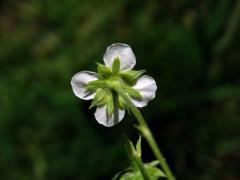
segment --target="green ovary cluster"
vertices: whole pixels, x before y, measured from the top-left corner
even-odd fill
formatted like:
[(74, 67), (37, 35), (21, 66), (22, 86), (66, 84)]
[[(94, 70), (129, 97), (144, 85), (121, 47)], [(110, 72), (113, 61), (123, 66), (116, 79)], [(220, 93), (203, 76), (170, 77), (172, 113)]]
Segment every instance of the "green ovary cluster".
[(123, 109), (127, 109), (128, 111), (128, 105), (124, 101), (122, 97), (113, 90), (113, 86), (121, 88), (132, 98), (135, 99), (140, 99), (142, 98), (140, 93), (132, 87), (136, 84), (136, 83), (139, 77), (145, 72), (144, 70), (140, 71), (129, 70), (121, 71), (120, 68), (120, 62), (119, 58), (116, 58), (113, 63), (112, 68), (106, 66), (101, 64), (98, 64), (98, 80), (92, 81), (87, 84), (86, 87), (89, 91), (96, 92), (96, 94), (94, 98), (90, 107), (91, 108), (95, 106), (107, 106), (107, 112), (109, 116), (111, 116), (115, 109), (118, 108)]

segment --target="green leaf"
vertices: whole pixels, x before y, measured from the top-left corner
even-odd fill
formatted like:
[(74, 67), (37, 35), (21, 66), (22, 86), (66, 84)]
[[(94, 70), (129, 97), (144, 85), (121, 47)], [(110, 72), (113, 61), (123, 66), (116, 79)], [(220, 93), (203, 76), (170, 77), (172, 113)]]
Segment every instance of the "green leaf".
[(128, 169), (125, 169), (121, 171), (114, 175), (115, 176), (111, 179), (114, 180), (119, 180), (123, 175), (132, 171), (132, 169), (130, 168), (126, 168)]
[(128, 85), (133, 86), (136, 82), (139, 77), (146, 71), (144, 70), (138, 70), (140, 71), (133, 70), (130, 70), (126, 71), (121, 72), (121, 74), (120, 74), (122, 78)]
[(157, 160), (155, 160), (149, 163), (151, 166), (156, 166), (160, 164), (161, 163)]
[[(140, 171), (139, 170), (135, 171), (134, 171), (129, 168), (128, 169), (118, 173), (118, 174), (115, 175), (113, 180), (144, 180)], [(150, 163), (145, 163), (144, 166), (149, 175), (151, 179), (152, 180), (158, 180), (160, 178), (165, 178), (166, 176), (163, 172), (163, 171), (156, 167), (159, 163), (158, 161), (153, 161)]]
[(161, 177), (166, 177), (165, 173), (157, 167), (156, 166), (156, 161), (154, 161), (150, 163), (145, 163), (145, 168), (150, 176), (152, 180), (156, 180)]
[(127, 137), (126, 140), (126, 145), (127, 151), (131, 165), (132, 168), (128, 168), (128, 169), (119, 173), (114, 176), (114, 180), (139, 180), (146, 180), (144, 179), (156, 180), (160, 178), (161, 177), (166, 177), (166, 176), (162, 170), (157, 167), (158, 164), (159, 166), (159, 161), (156, 160), (149, 163), (143, 163), (141, 157), (141, 136), (140, 136), (136, 144), (136, 148), (134, 145)]
[(119, 178), (119, 180), (144, 180), (144, 179), (141, 175), (140, 173), (136, 173), (128, 172), (126, 173)]
[(142, 153), (141, 150), (141, 137), (140, 135), (136, 145), (136, 150), (139, 156), (140, 158)]

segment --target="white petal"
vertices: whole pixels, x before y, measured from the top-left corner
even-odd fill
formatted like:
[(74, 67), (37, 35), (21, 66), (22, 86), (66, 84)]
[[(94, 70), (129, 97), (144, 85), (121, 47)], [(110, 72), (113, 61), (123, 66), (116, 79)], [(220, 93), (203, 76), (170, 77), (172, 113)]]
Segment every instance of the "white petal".
[(107, 109), (106, 106), (101, 106), (103, 107), (97, 107), (96, 111), (94, 115), (99, 124), (101, 124), (107, 127), (111, 127), (119, 123), (123, 118), (125, 114), (125, 110), (120, 109), (116, 108), (114, 112), (111, 116), (112, 117), (108, 117), (107, 113)]
[(144, 75), (140, 77), (137, 82), (133, 87), (134, 89), (138, 90), (142, 97), (142, 99), (141, 100), (133, 99), (132, 100), (135, 106), (139, 107), (143, 107), (147, 105), (149, 101), (155, 98), (155, 94), (157, 89), (157, 86), (155, 81), (152, 77), (145, 75)]
[(117, 43), (109, 46), (108, 47), (105, 53), (103, 58), (104, 62), (107, 66), (112, 67), (113, 62), (115, 58), (119, 58), (120, 60), (120, 70), (128, 70), (132, 69), (135, 65), (136, 63), (136, 59), (134, 54), (131, 48), (131, 47), (126, 44), (121, 43)]
[(74, 94), (78, 97), (85, 100), (89, 100), (94, 98), (95, 94), (94, 92), (89, 92), (85, 87), (88, 82), (95, 80), (97, 80), (97, 73), (92, 72), (88, 71), (81, 71), (73, 76), (71, 80), (71, 83)]

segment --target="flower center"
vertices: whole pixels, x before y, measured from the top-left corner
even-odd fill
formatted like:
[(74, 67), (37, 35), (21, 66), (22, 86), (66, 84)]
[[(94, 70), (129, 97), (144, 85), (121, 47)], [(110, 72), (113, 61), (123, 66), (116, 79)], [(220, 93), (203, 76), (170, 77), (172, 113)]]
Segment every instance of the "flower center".
[(101, 64), (98, 64), (98, 80), (92, 81), (87, 84), (86, 87), (89, 91), (96, 92), (96, 94), (92, 102), (92, 103), (91, 107), (96, 106), (102, 106), (106, 105), (107, 107), (107, 112), (109, 116), (113, 113), (115, 108), (118, 108), (123, 109), (128, 107), (126, 103), (123, 99), (115, 90), (117, 88), (121, 88), (132, 98), (136, 99), (140, 99), (142, 98), (139, 92), (133, 88), (132, 88), (141, 74), (145, 72), (143, 71), (137, 71), (129, 70), (121, 71), (120, 68), (120, 60), (119, 58), (115, 58), (113, 63), (112, 68), (106, 66)]

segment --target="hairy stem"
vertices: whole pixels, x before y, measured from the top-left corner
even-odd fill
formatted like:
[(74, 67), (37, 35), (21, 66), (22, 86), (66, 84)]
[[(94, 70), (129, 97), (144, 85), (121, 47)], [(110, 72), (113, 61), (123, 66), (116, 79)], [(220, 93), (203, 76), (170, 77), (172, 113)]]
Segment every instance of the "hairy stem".
[(166, 175), (169, 180), (175, 180), (175, 178), (165, 159), (152, 134), (146, 122), (141, 113), (135, 105), (133, 104), (128, 95), (121, 87), (116, 84), (113, 84), (112, 87), (117, 93), (119, 93), (128, 105), (136, 118), (139, 124), (139, 126), (137, 126), (137, 129), (142, 133), (152, 150), (155, 156), (159, 161), (162, 168)]

